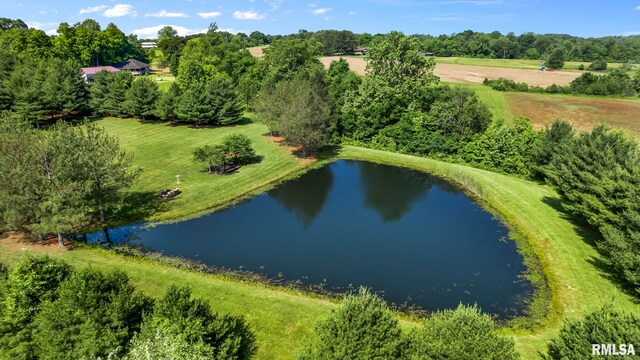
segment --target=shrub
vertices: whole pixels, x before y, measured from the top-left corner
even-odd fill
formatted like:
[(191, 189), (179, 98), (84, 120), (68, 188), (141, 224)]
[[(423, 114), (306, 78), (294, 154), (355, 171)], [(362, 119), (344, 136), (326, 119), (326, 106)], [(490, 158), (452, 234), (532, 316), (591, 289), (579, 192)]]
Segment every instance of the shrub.
[(197, 360), (214, 359), (213, 348), (201, 342), (195, 344), (188, 341), (181, 334), (175, 334), (165, 330), (158, 330), (154, 336), (145, 338), (137, 336), (132, 340), (130, 352), (122, 360), (153, 360), (160, 359), (183, 360)]
[(0, 313), (2, 317), (0, 321), (0, 353), (9, 358), (32, 358), (34, 353), (33, 332), (34, 328), (33, 319), (39, 313), (42, 302), (54, 299), (56, 290), (62, 281), (69, 276), (71, 269), (68, 265), (59, 260), (44, 256), (32, 256), (28, 255), (14, 266), (9, 273), (2, 292), (0, 307)]
[(365, 289), (361, 288), (357, 295), (350, 295), (345, 298), (338, 309), (332, 311), (329, 317), (318, 324), (315, 331), (316, 337), (315, 341), (299, 355), (300, 359), (317, 360), (324, 359), (328, 360), (337, 359), (401, 359), (406, 357), (407, 340), (403, 335), (395, 316), (382, 299)]
[(626, 344), (633, 343), (636, 347), (640, 338), (640, 317), (629, 313), (618, 312), (610, 305), (605, 305), (604, 307), (586, 315), (583, 319), (569, 319), (565, 321), (558, 335), (548, 343), (548, 353), (544, 359), (592, 359), (592, 344)]
[(42, 304), (42, 309), (35, 319), (36, 327), (34, 338), (38, 348), (38, 358), (43, 360), (50, 359), (76, 359), (106, 357), (116, 349), (116, 356), (123, 354), (130, 340), (139, 329), (143, 314), (151, 308), (151, 300), (135, 290), (124, 272), (114, 272), (107, 275), (89, 268), (77, 271), (61, 284), (56, 293), (57, 299)]
[(589, 65), (588, 70), (595, 71), (602, 71), (606, 70), (608, 65), (607, 62), (606, 62), (602, 60), (596, 60)]
[(246, 323), (243, 317), (212, 313), (210, 306), (203, 300), (191, 298), (191, 290), (185, 287), (181, 288), (174, 286), (170, 286), (164, 297), (156, 302), (152, 316), (146, 317), (141, 327), (140, 337), (136, 339), (137, 346), (152, 343), (157, 336), (166, 336), (173, 337), (174, 333), (180, 337), (172, 346), (181, 347), (183, 341), (196, 348), (202, 353), (213, 353), (213, 358), (218, 360), (231, 359), (248, 359), (255, 353), (255, 336)]
[(586, 69), (585, 68), (584, 64), (580, 64), (578, 68), (578, 70), (582, 71)]
[(513, 339), (499, 334), (496, 329), (494, 324), (489, 315), (483, 313), (475, 306), (468, 307), (460, 304), (457, 309), (444, 311), (435, 313), (429, 317), (421, 328), (414, 330), (411, 334), (411, 351), (412, 359), (421, 359), (428, 360), (447, 359), (466, 360), (497, 359), (506, 360), (519, 358)]

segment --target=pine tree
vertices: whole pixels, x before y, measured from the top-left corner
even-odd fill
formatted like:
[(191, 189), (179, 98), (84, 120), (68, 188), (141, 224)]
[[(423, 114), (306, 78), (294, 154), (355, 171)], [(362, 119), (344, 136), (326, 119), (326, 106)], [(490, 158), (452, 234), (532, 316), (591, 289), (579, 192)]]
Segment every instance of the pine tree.
[(126, 100), (125, 104), (126, 112), (131, 116), (141, 118), (141, 121), (145, 121), (145, 117), (155, 115), (156, 111), (156, 105), (160, 96), (160, 92), (156, 83), (148, 77), (144, 77), (133, 81), (126, 94)]

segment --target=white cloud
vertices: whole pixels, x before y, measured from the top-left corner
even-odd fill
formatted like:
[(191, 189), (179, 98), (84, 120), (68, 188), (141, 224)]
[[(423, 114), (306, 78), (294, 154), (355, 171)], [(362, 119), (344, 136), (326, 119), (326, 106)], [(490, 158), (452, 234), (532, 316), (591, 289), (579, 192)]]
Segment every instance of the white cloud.
[(158, 31), (166, 26), (170, 26), (177, 31), (178, 35), (184, 36), (201, 33), (206, 33), (208, 29), (191, 29), (180, 26), (174, 25), (156, 25), (158, 26), (144, 27), (146, 28), (135, 29), (131, 32), (141, 38), (156, 38)]
[(235, 11), (233, 14), (234, 18), (241, 20), (260, 20), (265, 18), (265, 14), (260, 14), (252, 10), (248, 10), (250, 11), (243, 11), (245, 12), (239, 11)]
[(58, 24), (54, 22), (40, 23), (42, 22), (26, 22), (26, 24), (29, 28), (33, 28), (38, 30), (42, 30), (47, 27), (55, 26)]
[(135, 15), (135, 11), (133, 10), (133, 6), (126, 4), (117, 4), (111, 8), (107, 9), (103, 14), (103, 16), (108, 17), (120, 17), (128, 15)]
[(143, 15), (146, 17), (175, 17), (173, 18), (182, 17), (188, 17), (188, 15), (184, 13), (178, 12), (169, 12), (165, 10), (161, 10), (159, 11), (154, 13), (150, 13)]
[(354, 11), (349, 11), (348, 14), (351, 15), (355, 15), (358, 13)]
[(320, 15), (325, 14), (332, 10), (329, 8), (319, 8), (312, 11), (312, 13), (316, 15)]
[(622, 33), (622, 36), (635, 36), (640, 35), (640, 31), (628, 31), (630, 32), (626, 32)]
[(108, 7), (105, 5), (100, 5), (98, 6), (93, 6), (81, 9), (79, 12), (79, 14), (84, 14), (96, 12), (100, 11)]
[(197, 13), (197, 15), (205, 19), (213, 18), (221, 15), (221, 12), (214, 11), (212, 12), (203, 12)]
[(50, 29), (45, 32), (46, 34), (52, 36), (52, 35), (56, 35), (58, 34), (57, 29)]
[(634, 9), (636, 10), (640, 10), (640, 6), (638, 6)]

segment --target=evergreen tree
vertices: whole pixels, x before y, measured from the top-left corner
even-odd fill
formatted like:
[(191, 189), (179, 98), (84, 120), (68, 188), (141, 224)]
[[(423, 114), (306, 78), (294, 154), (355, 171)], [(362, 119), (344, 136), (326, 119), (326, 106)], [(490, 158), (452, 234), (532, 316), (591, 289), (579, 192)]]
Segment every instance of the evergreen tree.
[(126, 95), (125, 107), (128, 115), (135, 117), (141, 118), (141, 121), (145, 121), (145, 117), (155, 115), (156, 111), (156, 105), (160, 96), (160, 92), (156, 83), (148, 77), (143, 77), (132, 82), (131, 87), (127, 90)]
[(57, 288), (56, 299), (42, 303), (41, 310), (35, 320), (36, 329), (34, 338), (38, 348), (38, 358), (43, 360), (104, 358), (115, 351), (117, 356), (125, 353), (129, 342), (140, 327), (144, 313), (151, 309), (152, 301), (136, 290), (125, 273), (119, 272), (104, 274), (90, 268), (79, 269)]
[(474, 360), (485, 360), (499, 359), (504, 360), (519, 359), (519, 355), (516, 351), (513, 339), (499, 334), (489, 315), (482, 313), (476, 306), (470, 307), (459, 305), (457, 309), (437, 312), (429, 316), (422, 327), (411, 332), (411, 347), (412, 359), (436, 360), (441, 359)]
[(382, 299), (362, 287), (357, 295), (349, 295), (342, 302), (338, 309), (332, 311), (329, 317), (317, 324), (315, 331), (316, 336), (312, 343), (300, 354), (299, 358), (306, 360), (363, 359), (402, 359), (407, 358), (408, 341), (404, 337), (394, 313), (390, 310)]
[(176, 114), (181, 121), (198, 125), (204, 123), (216, 123), (216, 109), (211, 95), (209, 94), (205, 85), (201, 83), (196, 83), (188, 88), (180, 97), (179, 103), (176, 108)]
[(114, 73), (103, 70), (94, 75), (89, 89), (89, 106), (96, 115), (102, 116), (109, 115), (108, 111), (105, 105), (106, 100), (109, 93), (110, 84), (115, 80), (115, 73)]
[(249, 359), (255, 352), (255, 336), (242, 317), (213, 313), (208, 303), (199, 299), (192, 299), (190, 289), (171, 286), (167, 291), (164, 297), (156, 301), (152, 316), (146, 317), (142, 325), (138, 341), (144, 341), (155, 338), (159, 332), (176, 336), (194, 346), (201, 351), (213, 351), (213, 358), (222, 360), (227, 359)]
[(162, 94), (157, 104), (156, 116), (164, 121), (175, 121), (177, 118), (176, 110), (178, 105), (180, 101), (180, 97), (181, 93), (179, 87), (177, 83), (172, 83), (168, 90), (168, 91)]
[(127, 100), (127, 93), (133, 82), (133, 75), (128, 71), (121, 71), (114, 74), (112, 81), (108, 82), (103, 101), (100, 107), (103, 114), (108, 116), (125, 117), (128, 115), (126, 100)]
[(569, 319), (565, 321), (558, 335), (548, 343), (548, 353), (544, 358), (549, 360), (572, 359), (592, 359), (592, 344), (613, 344), (617, 345), (633, 343), (634, 346), (638, 346), (637, 342), (640, 337), (640, 317), (633, 314), (617, 311), (610, 305), (606, 305), (601, 308), (588, 314), (583, 319)]
[(68, 277), (71, 272), (70, 266), (58, 260), (46, 256), (40, 257), (28, 255), (14, 266), (9, 273), (0, 302), (0, 359), (35, 359), (36, 345), (33, 340), (34, 325), (33, 321), (39, 312), (43, 302), (55, 299), (55, 293), (60, 283)]
[(58, 115), (66, 116), (73, 112), (82, 111), (87, 107), (88, 96), (86, 86), (82, 77), (78, 66), (72, 61), (64, 61), (57, 59), (51, 59), (47, 63), (46, 75), (42, 87), (43, 100), (47, 107), (47, 112), (49, 116)]
[(241, 121), (243, 114), (243, 107), (241, 101), (232, 84), (226, 77), (218, 76), (213, 78), (207, 86), (208, 98), (212, 100), (215, 111), (215, 123), (221, 125), (226, 125)]

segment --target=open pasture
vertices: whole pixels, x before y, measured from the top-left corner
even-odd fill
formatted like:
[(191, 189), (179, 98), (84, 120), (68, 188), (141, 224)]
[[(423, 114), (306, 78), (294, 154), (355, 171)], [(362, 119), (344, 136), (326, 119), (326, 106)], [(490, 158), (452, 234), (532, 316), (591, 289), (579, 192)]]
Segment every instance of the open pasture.
[(578, 130), (587, 131), (597, 124), (606, 123), (613, 127), (627, 130), (633, 136), (640, 139), (640, 101), (632, 99), (601, 98), (581, 96), (549, 94), (515, 93), (504, 93), (512, 113), (516, 115), (522, 115), (530, 119), (535, 128), (541, 128), (550, 123), (557, 118), (562, 118), (572, 123)]
[[(481, 84), (485, 78), (493, 79), (497, 79), (501, 77), (513, 80), (517, 82), (524, 82), (532, 86), (539, 86), (546, 87), (554, 84), (561, 85), (567, 85), (581, 74), (576, 72), (558, 71), (544, 71), (525, 69), (492, 67), (488, 66), (468, 65), (448, 64), (438, 63), (436, 59), (435, 75), (439, 76), (442, 81), (447, 82)], [(366, 75), (366, 58), (362, 57), (344, 57), (348, 62), (351, 70), (360, 75)], [(327, 68), (332, 61), (338, 60), (341, 57), (321, 57), (321, 61)]]

